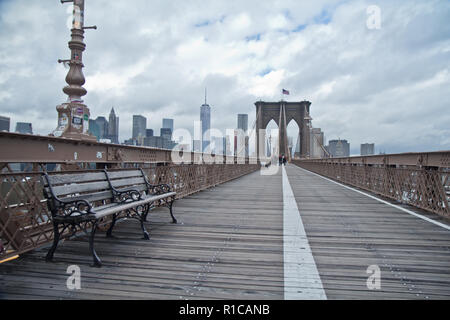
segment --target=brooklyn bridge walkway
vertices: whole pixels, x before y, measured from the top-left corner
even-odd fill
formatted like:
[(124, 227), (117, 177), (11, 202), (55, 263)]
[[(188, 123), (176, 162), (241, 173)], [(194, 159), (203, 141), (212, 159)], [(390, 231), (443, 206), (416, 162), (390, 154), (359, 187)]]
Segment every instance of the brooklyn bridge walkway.
[[(150, 217), (148, 226), (151, 236), (149, 241), (141, 240), (140, 224), (129, 221), (118, 225), (113, 240), (98, 234), (95, 247), (104, 264), (101, 269), (89, 267), (91, 260), (86, 236), (64, 242), (59, 246), (53, 263), (45, 263), (46, 247), (25, 254), (17, 259), (0, 265), (0, 298), (5, 299), (212, 299), (450, 299), (450, 227), (435, 216), (407, 206), (396, 206), (343, 186), (290, 164), (272, 175), (257, 172), (179, 200), (175, 204), (175, 213), (180, 223), (171, 225), (167, 210), (157, 208)], [(69, 290), (66, 284), (69, 276), (67, 270), (70, 265), (78, 265), (81, 270), (81, 290)]]

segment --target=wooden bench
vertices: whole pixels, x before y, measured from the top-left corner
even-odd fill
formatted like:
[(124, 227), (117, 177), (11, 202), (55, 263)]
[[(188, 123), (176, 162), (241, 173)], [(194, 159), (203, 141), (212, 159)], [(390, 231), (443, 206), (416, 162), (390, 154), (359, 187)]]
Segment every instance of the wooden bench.
[(172, 211), (172, 207), (176, 195), (167, 184), (151, 185), (148, 181), (142, 169), (132, 169), (134, 170), (84, 172), (74, 173), (44, 173), (44, 193), (52, 218), (54, 234), (53, 244), (47, 253), (46, 260), (51, 261), (62, 234), (69, 228), (74, 232), (91, 228), (89, 239), (89, 248), (93, 258), (93, 266), (101, 267), (101, 261), (94, 248), (94, 239), (100, 220), (111, 215), (112, 220), (109, 228), (106, 233), (107, 237), (111, 237), (113, 229), (117, 221), (127, 217), (139, 220), (145, 240), (149, 240), (149, 234), (146, 229), (144, 223), (150, 210), (157, 206), (165, 206), (169, 208), (173, 223), (177, 223)]

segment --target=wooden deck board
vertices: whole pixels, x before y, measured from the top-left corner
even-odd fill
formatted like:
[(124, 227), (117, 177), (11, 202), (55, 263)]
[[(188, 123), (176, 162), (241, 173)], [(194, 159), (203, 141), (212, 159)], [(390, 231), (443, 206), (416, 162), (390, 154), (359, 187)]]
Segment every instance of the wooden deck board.
[[(281, 173), (271, 176), (262, 176), (257, 172), (176, 201), (174, 212), (180, 224), (171, 224), (167, 209), (158, 209), (150, 214), (147, 226), (151, 236), (149, 241), (143, 240), (138, 222), (131, 220), (119, 223), (114, 232), (115, 238), (109, 239), (99, 232), (96, 238), (96, 249), (105, 265), (100, 269), (92, 268), (86, 236), (63, 242), (55, 253), (55, 263), (45, 263), (46, 248), (35, 250), (15, 260), (0, 265), (0, 299), (249, 299), (256, 300), (284, 298), (283, 250), (283, 197)], [(444, 229), (310, 174), (289, 164), (286, 169), (324, 288), (329, 299), (450, 299), (450, 232)], [(369, 290), (366, 286), (367, 266), (377, 264), (381, 270), (381, 290)], [(81, 268), (81, 290), (67, 290), (67, 267), (74, 264)], [(433, 215), (420, 212), (433, 219), (438, 219)]]
[[(115, 238), (107, 240), (101, 232), (96, 236), (96, 249), (104, 265), (99, 269), (89, 267), (91, 261), (85, 236), (65, 242), (59, 246), (55, 254), (55, 263), (44, 262), (45, 249), (36, 250), (6, 264), (0, 265), (0, 298), (79, 299), (283, 299), (282, 197), (281, 176), (263, 177), (258, 172), (201, 192), (175, 202), (174, 211), (179, 223), (171, 224), (167, 209), (157, 209), (149, 215), (148, 229), (152, 238), (148, 241), (142, 240), (139, 224), (133, 220), (120, 222), (114, 231)], [(67, 266), (77, 264), (81, 269), (81, 290), (73, 291), (66, 289)]]
[[(397, 209), (323, 179), (294, 166), (287, 166), (287, 171), (315, 260), (326, 292), (328, 299), (450, 299), (450, 232), (440, 227), (407, 214)], [(365, 272), (370, 265), (379, 265), (381, 272), (381, 290), (369, 290), (365, 284), (369, 275)]]

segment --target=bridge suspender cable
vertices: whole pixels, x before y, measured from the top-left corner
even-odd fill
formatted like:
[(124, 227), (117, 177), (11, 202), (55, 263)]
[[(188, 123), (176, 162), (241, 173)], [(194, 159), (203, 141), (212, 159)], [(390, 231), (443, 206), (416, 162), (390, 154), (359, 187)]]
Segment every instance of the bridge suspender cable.
[(328, 157), (331, 157), (330, 154), (319, 140), (316, 136), (315, 134), (314, 137), (317, 142), (321, 148), (325, 153)]

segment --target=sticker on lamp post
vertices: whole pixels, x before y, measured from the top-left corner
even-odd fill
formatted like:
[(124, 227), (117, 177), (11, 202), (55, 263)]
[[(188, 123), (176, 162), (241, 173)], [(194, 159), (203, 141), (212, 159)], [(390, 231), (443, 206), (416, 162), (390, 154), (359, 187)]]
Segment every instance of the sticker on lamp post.
[(73, 124), (77, 125), (81, 125), (82, 123), (82, 118), (80, 117), (74, 116), (72, 122)]
[(64, 113), (62, 113), (60, 118), (59, 121), (59, 125), (64, 127), (67, 126), (68, 122), (68, 116)]

